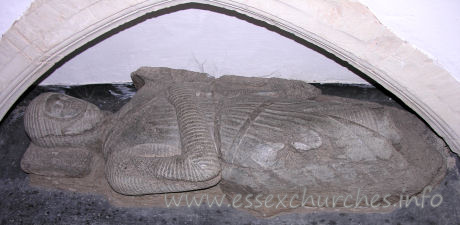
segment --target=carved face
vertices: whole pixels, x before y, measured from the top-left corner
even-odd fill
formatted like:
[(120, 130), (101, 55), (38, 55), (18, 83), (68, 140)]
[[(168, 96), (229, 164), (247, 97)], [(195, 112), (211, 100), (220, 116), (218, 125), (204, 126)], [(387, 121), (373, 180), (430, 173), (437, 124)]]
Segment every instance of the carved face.
[(45, 113), (49, 116), (56, 118), (68, 119), (77, 117), (78, 116), (85, 111), (86, 111), (87, 103), (79, 99), (64, 95), (58, 94), (54, 94), (49, 96), (45, 103)]
[(103, 112), (96, 106), (90, 103), (67, 95), (55, 93), (43, 93), (31, 102), (25, 114), (25, 126), (26, 130), (33, 142), (42, 146), (48, 146), (69, 145), (68, 137), (73, 137), (76, 143), (80, 141), (76, 135), (82, 135), (87, 134), (96, 127), (99, 126), (105, 117)]

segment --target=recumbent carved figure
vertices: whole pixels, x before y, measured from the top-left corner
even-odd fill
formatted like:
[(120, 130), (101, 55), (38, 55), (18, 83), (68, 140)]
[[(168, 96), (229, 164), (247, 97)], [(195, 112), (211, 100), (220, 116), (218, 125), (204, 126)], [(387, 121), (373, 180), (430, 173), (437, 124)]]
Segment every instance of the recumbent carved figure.
[(444, 158), (439, 152), (441, 141), (426, 126), (410, 113), (394, 108), (368, 102), (324, 97), (318, 89), (304, 82), (272, 78), (252, 78), (233, 76), (214, 78), (201, 73), (165, 68), (142, 67), (130, 75), (138, 91), (133, 98), (116, 113), (101, 111), (93, 104), (66, 95), (55, 93), (43, 93), (31, 102), (25, 113), (25, 128), (32, 142), (22, 159), (21, 166), (25, 172), (46, 176), (83, 177), (89, 173), (93, 155), (102, 153), (105, 161), (105, 173), (107, 181), (116, 192), (127, 195), (137, 195), (195, 190), (210, 187), (220, 183), (222, 191), (230, 193), (256, 193), (296, 192), (306, 187), (312, 192), (320, 194), (348, 193), (360, 189), (365, 193), (399, 194), (404, 187), (407, 194), (415, 194), (442, 178), (445, 170)]

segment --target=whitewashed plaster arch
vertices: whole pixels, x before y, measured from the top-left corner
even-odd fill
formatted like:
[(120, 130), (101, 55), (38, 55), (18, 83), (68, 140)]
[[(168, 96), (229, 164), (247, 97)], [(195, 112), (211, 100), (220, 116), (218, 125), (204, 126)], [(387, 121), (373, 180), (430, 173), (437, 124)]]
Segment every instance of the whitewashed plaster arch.
[(3, 117), (23, 92), (55, 64), (75, 50), (99, 36), (119, 26), (135, 19), (147, 13), (186, 3), (200, 3), (228, 9), (268, 23), (308, 41), (328, 51), (351, 64), (366, 74), (375, 81), (397, 96), (431, 125), (434, 130), (445, 139), (453, 151), (460, 154), (460, 84), (447, 72), (438, 66), (429, 58), (393, 34), (382, 25), (378, 21), (368, 9), (359, 3), (351, 0), (325, 1), (321, 0), (150, 0), (35, 0), (27, 11), (0, 39), (0, 117)]

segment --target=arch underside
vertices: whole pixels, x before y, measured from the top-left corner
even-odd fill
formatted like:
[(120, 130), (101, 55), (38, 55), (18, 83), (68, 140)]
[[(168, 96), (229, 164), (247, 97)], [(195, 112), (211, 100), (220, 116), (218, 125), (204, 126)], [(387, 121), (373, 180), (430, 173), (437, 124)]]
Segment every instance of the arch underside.
[(460, 153), (460, 102), (457, 98), (460, 94), (460, 84), (447, 72), (422, 53), (387, 30), (364, 5), (350, 0), (341, 0), (333, 2), (318, 0), (289, 1), (285, 0), (146, 0), (71, 0), (63, 2), (51, 0), (35, 0), (29, 9), (0, 39), (0, 116), (3, 117), (25, 90), (65, 57), (82, 46), (107, 32), (148, 13), (187, 3), (201, 3), (235, 11), (258, 20), (268, 23), (320, 47), (353, 65), (399, 98), (417, 113), (443, 138), (454, 152)]

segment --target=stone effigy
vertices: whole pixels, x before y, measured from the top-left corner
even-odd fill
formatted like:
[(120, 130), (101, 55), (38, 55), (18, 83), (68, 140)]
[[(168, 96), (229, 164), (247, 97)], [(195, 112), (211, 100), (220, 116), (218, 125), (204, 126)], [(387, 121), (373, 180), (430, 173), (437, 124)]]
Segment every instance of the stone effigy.
[(305, 188), (319, 195), (345, 194), (361, 190), (363, 194), (391, 194), (390, 201), (396, 201), (403, 189), (408, 196), (420, 193), (426, 186), (436, 184), (444, 175), (446, 167), (441, 151), (444, 147), (443, 143), (426, 125), (413, 115), (403, 110), (368, 102), (323, 96), (318, 89), (304, 82), (274, 78), (253, 78), (233, 76), (214, 78), (202, 73), (164, 68), (142, 67), (130, 75), (138, 91), (131, 100), (116, 113), (101, 111), (93, 104), (66, 95), (55, 93), (44, 93), (33, 100), (27, 108), (24, 119), (25, 128), (32, 142), (22, 159), (21, 166), (25, 172), (50, 177), (84, 177), (90, 173), (92, 160), (95, 154), (102, 154), (105, 164), (105, 176), (112, 189), (123, 195), (139, 195), (197, 190), (219, 185), (223, 192), (230, 195), (241, 194), (298, 193)]

